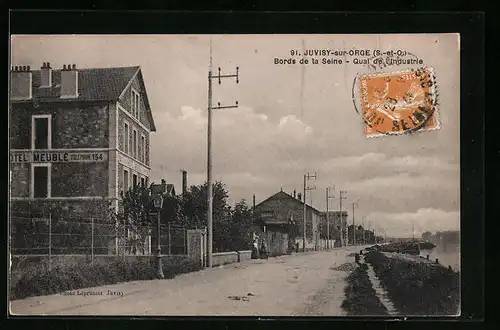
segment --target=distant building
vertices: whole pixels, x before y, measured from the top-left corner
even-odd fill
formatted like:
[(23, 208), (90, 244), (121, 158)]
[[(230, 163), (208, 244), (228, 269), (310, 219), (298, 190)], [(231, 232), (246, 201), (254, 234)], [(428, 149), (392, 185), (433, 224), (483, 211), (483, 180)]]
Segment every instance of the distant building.
[(32, 71), (29, 66), (15, 67), (11, 70), (10, 111), (10, 141), (11, 204), (14, 211), (23, 211), (52, 203), (59, 203), (76, 211), (87, 212), (91, 207), (89, 201), (104, 198), (117, 207), (120, 193), (135, 185), (148, 186), (151, 171), (150, 154), (150, 134), (156, 130), (141, 69), (139, 66), (130, 67), (77, 69), (75, 65), (64, 65), (61, 69), (53, 70), (49, 63), (43, 63), (41, 69)]
[(176, 196), (175, 188), (173, 184), (167, 184), (165, 180), (163, 179), (162, 178), (161, 183), (162, 184), (152, 184), (150, 187), (152, 195), (157, 194), (165, 194), (169, 196)]
[[(329, 234), (331, 239), (336, 241), (336, 246), (340, 246), (341, 240), (340, 233), (341, 233), (340, 229), (344, 228), (348, 228), (348, 211), (342, 211), (342, 219), (343, 227), (342, 227), (341, 222), (341, 215), (340, 217), (341, 211), (328, 211), (328, 220), (330, 229)], [(326, 238), (327, 233), (327, 212), (322, 212), (322, 217), (324, 218), (324, 222), (322, 223), (320, 233), (321, 231), (321, 238)]]
[[(295, 244), (299, 242), (299, 248), (302, 249), (303, 243), (303, 219), (304, 203), (301, 199), (300, 193), (298, 198), (284, 192), (280, 191), (261, 202), (255, 206), (255, 224), (259, 237), (265, 240), (270, 253), (282, 254), (289, 250), (293, 249)], [(315, 249), (319, 248), (320, 233), (320, 223), (324, 222), (324, 213), (306, 204), (306, 249)]]

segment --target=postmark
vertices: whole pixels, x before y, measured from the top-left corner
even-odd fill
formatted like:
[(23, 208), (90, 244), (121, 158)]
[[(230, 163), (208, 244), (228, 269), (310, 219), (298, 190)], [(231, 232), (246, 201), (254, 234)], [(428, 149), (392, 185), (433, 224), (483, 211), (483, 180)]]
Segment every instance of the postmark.
[(432, 67), (423, 67), (416, 69), (410, 69), (385, 73), (366, 74), (359, 76), (359, 92), (361, 107), (361, 113), (365, 126), (365, 137), (371, 137), (386, 135), (396, 135), (439, 129), (440, 125), (438, 112), (437, 89), (434, 71)]

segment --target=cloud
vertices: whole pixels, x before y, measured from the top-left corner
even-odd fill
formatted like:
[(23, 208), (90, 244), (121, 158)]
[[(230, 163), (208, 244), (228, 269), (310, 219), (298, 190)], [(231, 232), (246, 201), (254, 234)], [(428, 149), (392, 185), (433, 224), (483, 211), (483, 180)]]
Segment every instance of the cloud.
[(309, 126), (304, 123), (294, 115), (288, 115), (281, 118), (278, 124), (278, 127), (281, 132), (286, 132), (286, 134), (294, 135), (308, 135), (312, 134), (313, 129)]
[[(231, 182), (230, 186), (241, 186), (241, 181), (256, 187), (265, 184), (269, 179), (276, 180), (275, 184), (280, 185), (278, 178), (272, 176), (272, 167), (283, 159), (293, 160), (293, 154), (297, 149), (304, 148), (313, 134), (312, 128), (294, 116), (286, 116), (276, 120), (271, 120), (267, 115), (259, 113), (248, 107), (242, 106), (236, 109), (214, 111), (212, 121), (212, 152), (214, 172), (214, 179)], [(158, 146), (159, 152), (152, 154), (152, 160), (153, 168), (161, 168), (153, 175), (177, 175), (178, 168), (184, 168), (200, 178), (206, 170), (207, 134), (207, 116), (205, 111), (189, 106), (182, 106), (179, 115), (175, 116), (165, 112), (157, 118), (157, 132), (152, 135), (152, 144)]]
[(422, 208), (415, 212), (392, 213), (378, 212), (367, 214), (365, 221), (365, 228), (371, 221), (371, 227), (383, 235), (385, 229), (387, 236), (396, 237), (413, 237), (413, 227), (415, 236), (420, 238), (423, 232), (428, 231), (434, 232), (448, 230), (460, 230), (460, 215), (458, 211), (445, 211), (440, 209), (428, 208)]

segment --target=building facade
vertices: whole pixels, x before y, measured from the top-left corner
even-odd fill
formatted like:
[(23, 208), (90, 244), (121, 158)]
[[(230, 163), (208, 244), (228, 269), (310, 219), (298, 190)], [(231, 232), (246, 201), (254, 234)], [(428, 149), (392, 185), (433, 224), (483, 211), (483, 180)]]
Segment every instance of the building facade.
[[(255, 213), (257, 228), (261, 232), (257, 234), (265, 239), (270, 251), (278, 251), (281, 253), (288, 249), (293, 250), (295, 245), (298, 243), (301, 250), (303, 245), (304, 203), (301, 199), (293, 196), (287, 193), (280, 191), (255, 206)], [(318, 249), (320, 245), (320, 224), (324, 222), (324, 214), (320, 211), (306, 204), (306, 236), (305, 249)]]
[(107, 200), (117, 208), (121, 192), (135, 185), (148, 186), (151, 171), (150, 152), (150, 136), (156, 130), (141, 69), (140, 67), (99, 68), (76, 69), (76, 65), (64, 65), (60, 70), (53, 70), (49, 63), (43, 63), (41, 69), (32, 71), (29, 66), (15, 67), (11, 70), (9, 133), (10, 155), (10, 192), (11, 210), (21, 212), (57, 203), (71, 210), (85, 212), (92, 210), (94, 200)]

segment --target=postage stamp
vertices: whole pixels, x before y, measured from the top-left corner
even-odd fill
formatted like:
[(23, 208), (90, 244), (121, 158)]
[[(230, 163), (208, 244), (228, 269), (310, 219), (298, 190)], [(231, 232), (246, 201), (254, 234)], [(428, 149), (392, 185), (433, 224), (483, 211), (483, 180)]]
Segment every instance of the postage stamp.
[(424, 131), (435, 130), (440, 128), (437, 98), (437, 88), (433, 67), (406, 70), (389, 73), (364, 75), (360, 77), (360, 89), (362, 109), (362, 114), (365, 124), (365, 137), (371, 137), (383, 135), (393, 135)]

